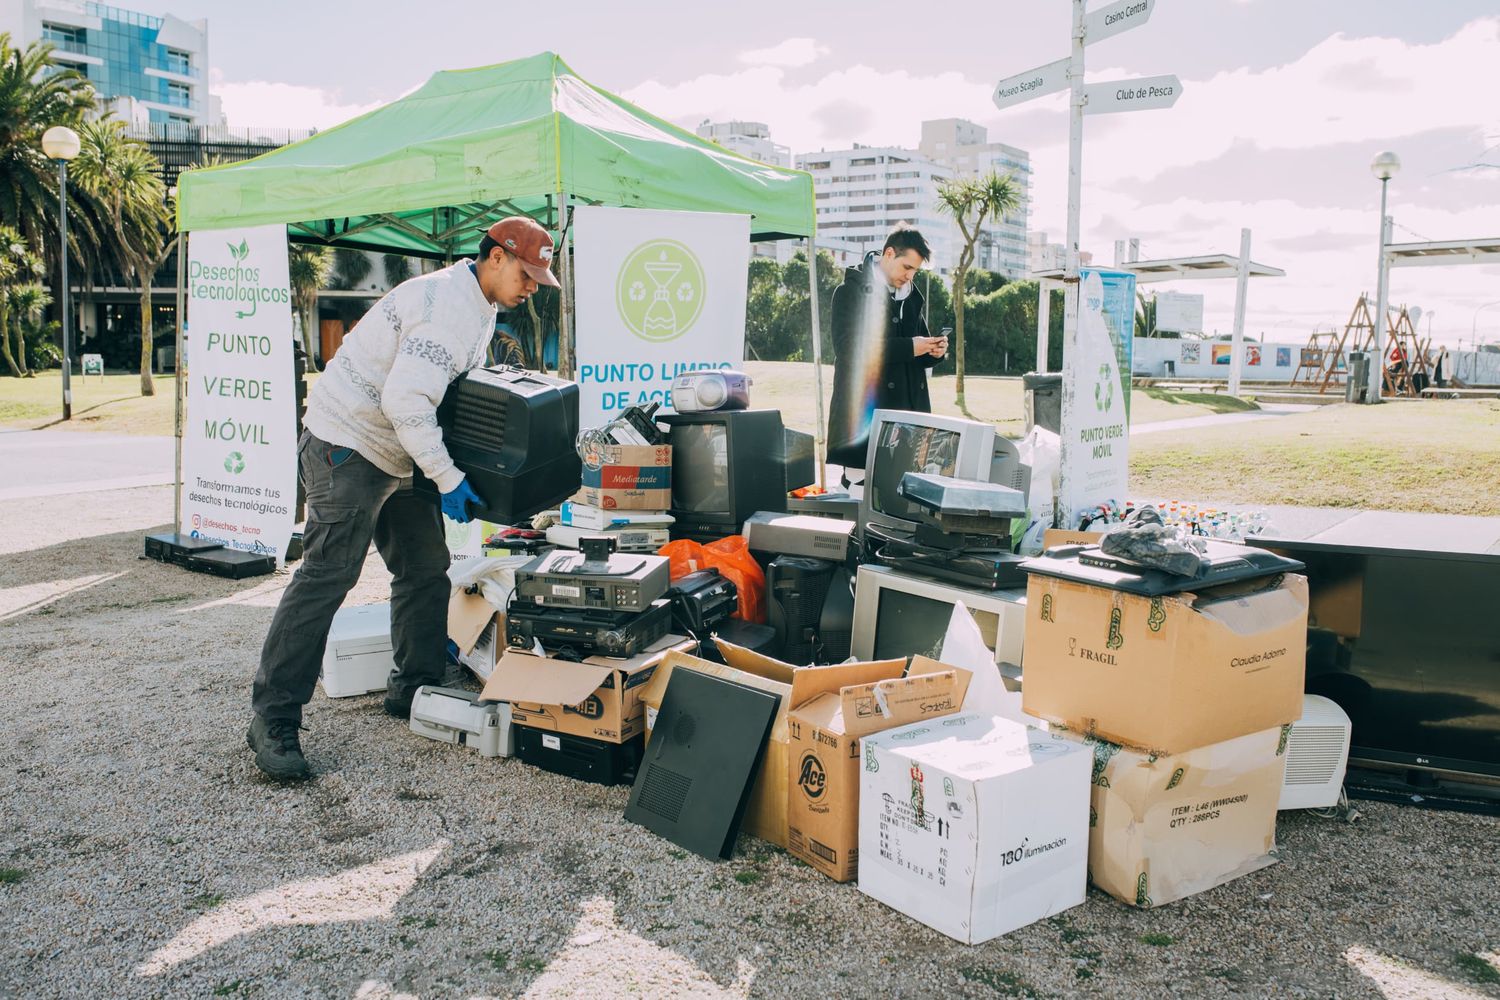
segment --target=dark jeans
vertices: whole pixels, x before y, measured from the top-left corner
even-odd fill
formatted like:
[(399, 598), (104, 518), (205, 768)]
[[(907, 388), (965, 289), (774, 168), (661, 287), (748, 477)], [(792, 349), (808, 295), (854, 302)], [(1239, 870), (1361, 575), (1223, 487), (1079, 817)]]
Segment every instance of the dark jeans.
[(299, 441), (299, 474), (308, 498), (303, 558), (277, 609), (264, 644), (252, 691), (252, 709), (263, 718), (300, 720), (303, 706), (310, 700), (317, 681), (332, 619), (358, 578), (372, 539), (393, 577), (391, 588), (392, 635), (396, 668), (390, 675), (389, 690), (400, 691), (442, 682), (445, 666), (449, 555), (436, 497), (413, 492), (409, 481), (392, 477), (352, 450), (330, 444), (304, 431)]

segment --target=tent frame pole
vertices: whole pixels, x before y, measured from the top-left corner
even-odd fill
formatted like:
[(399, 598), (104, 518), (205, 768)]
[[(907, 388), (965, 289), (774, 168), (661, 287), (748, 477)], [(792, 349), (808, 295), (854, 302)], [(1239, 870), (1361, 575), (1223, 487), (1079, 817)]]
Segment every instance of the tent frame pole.
[(184, 320), (186, 264), (190, 233), (182, 232), (177, 249), (177, 277), (175, 295), (174, 393), (175, 397), (174, 430), (174, 531), (180, 535), (182, 531), (183, 437), (186, 381), (184, 377)]
[(812, 354), (815, 376), (815, 457), (818, 473), (817, 483), (821, 490), (826, 488), (825, 424), (819, 295), (815, 238), (810, 234), (807, 239), (812, 345)]
[(559, 291), (559, 304), (558, 373), (561, 378), (574, 379), (575, 359), (575, 344), (573, 338), (574, 285), (569, 244), (569, 195), (559, 191), (558, 200), (558, 250), (560, 254), (558, 263)]

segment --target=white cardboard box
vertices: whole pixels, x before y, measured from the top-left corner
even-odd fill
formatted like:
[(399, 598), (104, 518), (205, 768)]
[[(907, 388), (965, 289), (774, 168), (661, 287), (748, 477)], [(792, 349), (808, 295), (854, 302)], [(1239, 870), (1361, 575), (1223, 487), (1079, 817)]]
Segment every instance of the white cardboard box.
[(1073, 741), (996, 717), (963, 714), (901, 727), (863, 739), (859, 819), (859, 888), (865, 894), (961, 942), (978, 944), (1084, 902), (1088, 854), (1091, 753)]
[(326, 696), (332, 698), (356, 696), (385, 690), (389, 673), (395, 668), (390, 620), (390, 604), (381, 604), (343, 607), (335, 614), (327, 640), (320, 678)]

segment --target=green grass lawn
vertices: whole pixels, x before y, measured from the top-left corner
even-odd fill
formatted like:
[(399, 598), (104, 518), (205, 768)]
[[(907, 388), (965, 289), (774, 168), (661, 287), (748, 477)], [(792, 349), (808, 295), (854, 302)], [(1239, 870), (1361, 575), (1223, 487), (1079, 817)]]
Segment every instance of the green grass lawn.
[(1326, 406), (1307, 412), (1232, 426), (1165, 431), (1131, 441), (1131, 491), (1134, 496), (1178, 498), (1196, 502), (1278, 504), (1435, 512), (1476, 515), (1500, 515), (1500, 400), (1391, 401), (1377, 406)]
[(76, 374), (70, 379), (73, 398), (72, 419), (67, 425), (60, 423), (62, 411), (61, 372), (52, 370), (32, 378), (0, 377), (0, 427), (33, 429), (47, 427), (132, 434), (167, 435), (173, 434), (174, 394), (173, 376), (167, 375), (154, 377), (155, 396), (142, 397), (139, 374), (109, 374), (84, 378)]

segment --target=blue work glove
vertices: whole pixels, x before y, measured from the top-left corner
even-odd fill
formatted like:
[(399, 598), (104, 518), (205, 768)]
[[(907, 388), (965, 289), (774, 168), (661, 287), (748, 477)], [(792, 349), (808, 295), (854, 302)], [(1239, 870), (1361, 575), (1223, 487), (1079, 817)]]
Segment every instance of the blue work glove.
[(458, 523), (468, 523), (473, 517), (469, 509), (471, 503), (476, 507), (484, 507), (484, 501), (473, 489), (465, 477), (452, 491), (441, 494), (441, 508), (445, 516)]

